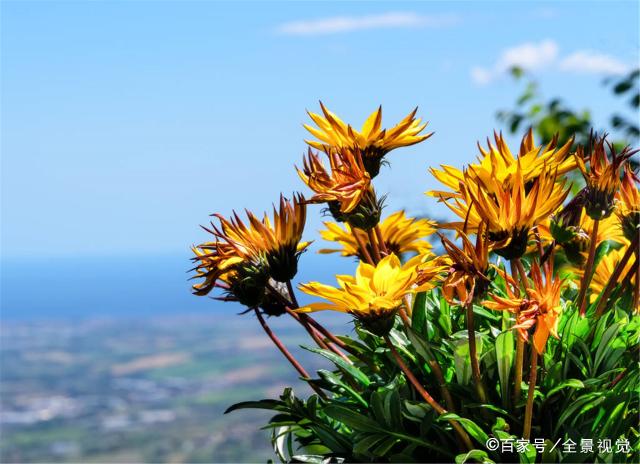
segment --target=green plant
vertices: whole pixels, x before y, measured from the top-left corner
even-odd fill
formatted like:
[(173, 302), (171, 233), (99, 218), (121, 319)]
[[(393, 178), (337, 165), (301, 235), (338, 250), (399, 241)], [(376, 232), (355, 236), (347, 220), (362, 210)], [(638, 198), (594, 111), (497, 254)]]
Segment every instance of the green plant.
[[(437, 225), (438, 230), (455, 230), (456, 240), (438, 233), (445, 253), (435, 256), (427, 240), (437, 226), (396, 212), (380, 223), (380, 201), (371, 185), (390, 150), (427, 139), (414, 112), (389, 131), (381, 129), (381, 108), (371, 115), (359, 133), (322, 106), (324, 117), (310, 113), (319, 129), (308, 129), (326, 144), (310, 142), (324, 150), (331, 169), (324, 168), (321, 155), (310, 152), (299, 175), (316, 194), (308, 201), (298, 194), (292, 203), (281, 197), (279, 210), (261, 220), (249, 211), (246, 225), (236, 214), (207, 229), (215, 238), (194, 248), (197, 276), (205, 280), (193, 286), (196, 294), (206, 294), (218, 286), (226, 293), (223, 299), (240, 301), (252, 311), (269, 337), (315, 393), (305, 399), (286, 389), (280, 398), (243, 402), (227, 409), (260, 408), (275, 412), (268, 425), (277, 457), (283, 461), (320, 463), (335, 460), (371, 462), (639, 462), (640, 456), (638, 417), (640, 410), (640, 291), (638, 274), (640, 193), (629, 161), (634, 152), (627, 148), (619, 152), (601, 136), (573, 151), (571, 141), (536, 147), (531, 130), (525, 136), (515, 157), (500, 135), (481, 155), (478, 163), (459, 170), (449, 166), (431, 171), (449, 190), (429, 192), (449, 207), (460, 220)], [(320, 300), (300, 307), (291, 280), (298, 268), (298, 258), (310, 243), (301, 241), (308, 202), (325, 203), (335, 221), (322, 236), (341, 245), (342, 255), (359, 259), (355, 276), (337, 275), (337, 288), (317, 282), (301, 284), (298, 289)], [(314, 346), (305, 347), (334, 365), (311, 376), (271, 330), (265, 317), (293, 317), (309, 334)], [(321, 310), (341, 311), (353, 315), (355, 336), (335, 336), (309, 314)], [(566, 176), (581, 175), (586, 186), (572, 195)]]

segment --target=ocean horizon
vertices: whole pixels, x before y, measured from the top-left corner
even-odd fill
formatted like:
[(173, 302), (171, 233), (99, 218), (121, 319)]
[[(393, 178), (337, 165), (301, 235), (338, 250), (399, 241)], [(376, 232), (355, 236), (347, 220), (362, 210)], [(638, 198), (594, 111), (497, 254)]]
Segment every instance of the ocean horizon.
[[(188, 254), (170, 253), (133, 256), (125, 255), (99, 256), (31, 257), (8, 257), (1, 260), (0, 287), (0, 317), (4, 322), (49, 319), (53, 320), (101, 317), (119, 317), (134, 318), (158, 315), (210, 314), (234, 316), (246, 308), (234, 303), (223, 303), (207, 297), (197, 297), (191, 294), (190, 288), (192, 283), (189, 279), (193, 274), (188, 272), (192, 266)], [(317, 280), (330, 284), (335, 283), (334, 274), (352, 272), (355, 267), (354, 260), (308, 252), (302, 255), (300, 263), (300, 272), (294, 282)]]

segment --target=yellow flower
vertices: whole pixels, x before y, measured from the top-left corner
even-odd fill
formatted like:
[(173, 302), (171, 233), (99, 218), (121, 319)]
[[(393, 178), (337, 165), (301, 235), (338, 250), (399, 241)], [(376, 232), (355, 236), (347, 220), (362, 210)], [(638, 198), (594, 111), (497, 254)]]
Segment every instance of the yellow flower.
[[(494, 183), (507, 187), (512, 185), (516, 171), (520, 170), (525, 185), (530, 184), (544, 172), (555, 172), (559, 176), (576, 168), (576, 160), (569, 156), (573, 138), (562, 146), (558, 148), (556, 136), (546, 147), (535, 145), (532, 131), (530, 130), (522, 139), (518, 156), (514, 158), (502, 135), (494, 134), (495, 146), (487, 139), (488, 149), (483, 149), (479, 144), (478, 147), (481, 153), (478, 157), (478, 163), (468, 165), (468, 176), (482, 181), (487, 187), (491, 194)], [(441, 198), (450, 198), (459, 192), (460, 183), (467, 181), (463, 171), (449, 165), (441, 165), (442, 171), (431, 167), (430, 172), (443, 184), (453, 190), (453, 192), (437, 191), (428, 192), (429, 195)]]
[(329, 154), (330, 169), (328, 172), (318, 154), (313, 153), (310, 148), (307, 156), (303, 161), (303, 170), (297, 169), (299, 176), (308, 187), (316, 193), (309, 201), (314, 202), (337, 202), (340, 213), (348, 213), (355, 209), (365, 195), (371, 188), (371, 180), (362, 163), (362, 158), (359, 150), (345, 149)]
[[(591, 294), (590, 295), (590, 302), (594, 302), (604, 290), (613, 272), (630, 245), (627, 241), (622, 248), (611, 250), (600, 260), (594, 272), (590, 285)], [(632, 270), (634, 263), (634, 259), (629, 259), (620, 274), (619, 281), (622, 283)], [(576, 274), (582, 277), (582, 269), (576, 269)]]
[(534, 262), (531, 268), (532, 285), (526, 289), (527, 298), (516, 298), (507, 284), (508, 297), (502, 297), (491, 294), (492, 301), (485, 301), (483, 306), (495, 310), (505, 310), (516, 314), (516, 323), (514, 327), (525, 341), (528, 340), (530, 329), (535, 326), (533, 337), (533, 345), (539, 354), (543, 353), (549, 334), (558, 338), (557, 330), (559, 318), (561, 313), (560, 297), (564, 281), (553, 276), (546, 272), (544, 277), (538, 264)]
[[(379, 224), (381, 233), (386, 245), (387, 250), (398, 255), (409, 252), (421, 254), (427, 253), (431, 248), (431, 244), (424, 239), (435, 231), (436, 224), (432, 221), (424, 219), (417, 219), (406, 217), (404, 211), (399, 211), (392, 214)], [(342, 256), (358, 256), (363, 260), (354, 233), (360, 235), (364, 243), (368, 243), (368, 238), (366, 233), (359, 229), (352, 229), (347, 223), (344, 228), (334, 222), (325, 222), (326, 229), (320, 232), (322, 237), (326, 240), (336, 242), (341, 245), (342, 249), (321, 249), (319, 253), (329, 253), (340, 252)]]
[(634, 236), (639, 233), (640, 221), (640, 192), (638, 188), (638, 178), (629, 165), (626, 165), (624, 171), (621, 187), (616, 197), (617, 201), (617, 205), (616, 214), (619, 219), (624, 235), (628, 240), (632, 240)]
[(510, 186), (504, 186), (495, 180), (487, 183), (474, 174), (472, 168), (464, 173), (465, 183), (460, 185), (461, 197), (442, 201), (464, 221), (454, 222), (444, 226), (476, 233), (481, 223), (487, 224), (486, 230), (489, 240), (494, 243), (495, 251), (508, 259), (522, 256), (526, 249), (529, 231), (533, 226), (546, 219), (563, 203), (569, 192), (564, 186), (565, 182), (557, 183), (557, 174), (544, 171), (533, 181), (529, 189), (525, 188), (522, 170), (516, 168)]
[(368, 171), (373, 176), (377, 175), (380, 165), (380, 161), (385, 154), (396, 148), (412, 145), (420, 142), (430, 137), (433, 133), (419, 135), (425, 128), (427, 124), (421, 122), (421, 118), (415, 119), (417, 108), (391, 129), (381, 129), (382, 115), (382, 108), (380, 107), (369, 116), (360, 131), (355, 130), (352, 126), (345, 123), (320, 102), (323, 116), (309, 111), (309, 115), (318, 128), (305, 124), (304, 127), (320, 141), (305, 140), (309, 145), (317, 149), (330, 153), (336, 149), (345, 148), (358, 148), (363, 154), (365, 165), (372, 170)]
[(384, 258), (375, 266), (360, 261), (355, 276), (345, 275), (336, 275), (338, 288), (316, 282), (299, 285), (300, 290), (309, 295), (325, 299), (325, 302), (312, 303), (299, 309), (300, 312), (312, 312), (326, 310), (342, 312), (351, 314), (369, 329), (380, 335), (386, 334), (393, 324), (393, 317), (403, 301), (403, 297), (410, 292), (416, 276), (416, 265), (420, 258), (416, 257), (403, 265), (395, 254), (390, 254)]
[[(590, 144), (590, 155), (585, 155), (583, 146), (578, 147), (575, 158), (579, 168), (586, 182), (586, 198), (585, 207), (589, 216), (595, 219), (602, 219), (607, 217), (614, 211), (614, 197), (620, 186), (620, 169), (636, 151), (631, 151), (628, 146), (618, 154), (612, 145), (606, 141), (606, 136), (598, 137), (592, 137)], [(585, 161), (588, 157), (589, 169), (587, 169)]]

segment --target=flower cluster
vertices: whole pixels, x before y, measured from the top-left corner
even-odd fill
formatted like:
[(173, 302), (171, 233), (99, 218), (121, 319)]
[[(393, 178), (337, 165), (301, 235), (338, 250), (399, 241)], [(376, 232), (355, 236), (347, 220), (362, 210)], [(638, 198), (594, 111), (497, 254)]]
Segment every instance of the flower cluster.
[[(196, 295), (207, 295), (216, 286), (224, 291), (223, 299), (237, 301), (255, 311), (265, 331), (324, 401), (328, 383), (314, 383), (268, 327), (261, 313), (276, 316), (287, 314), (301, 324), (321, 350), (349, 365), (360, 362), (371, 366), (371, 359), (363, 361), (354, 344), (334, 335), (309, 314), (326, 310), (351, 314), (360, 335), (378, 338), (406, 379), (438, 416), (459, 408), (446, 385), (452, 381), (428, 345), (422, 347), (429, 370), (436, 380), (441, 395), (431, 395), (395, 346), (408, 337), (414, 345), (420, 332), (426, 338), (430, 331), (415, 326), (423, 323), (426, 298), (440, 300), (441, 317), (452, 307), (463, 334), (444, 342), (452, 333), (440, 334), (440, 353), (464, 340), (466, 357), (479, 403), (488, 403), (496, 393), (493, 385), (485, 386), (482, 352), (485, 341), (507, 333), (516, 339), (513, 370), (500, 373), (502, 407), (518, 408), (526, 363), (524, 353), (530, 352), (527, 403), (520, 423), (523, 437), (528, 440), (533, 423), (538, 358), (561, 342), (561, 321), (573, 313), (597, 322), (606, 312), (623, 311), (629, 318), (638, 316), (640, 296), (639, 275), (640, 194), (630, 147), (617, 152), (604, 136), (593, 135), (588, 147), (574, 146), (573, 138), (560, 145), (557, 137), (545, 145), (536, 145), (532, 130), (526, 133), (515, 156), (501, 133), (479, 150), (477, 161), (461, 169), (446, 164), (430, 170), (444, 188), (427, 192), (453, 212), (452, 220), (438, 224), (424, 217), (409, 217), (403, 209), (382, 217), (384, 198), (375, 191), (374, 182), (390, 151), (422, 142), (430, 137), (415, 110), (390, 129), (382, 129), (382, 107), (370, 114), (359, 132), (321, 104), (321, 114), (308, 112), (314, 125), (303, 125), (314, 136), (297, 174), (313, 194), (307, 198), (298, 193), (290, 200), (282, 196), (271, 217), (247, 213), (245, 222), (235, 213), (229, 218), (216, 214), (217, 223), (203, 228), (214, 238), (193, 248), (197, 283), (192, 287)], [(336, 275), (337, 287), (318, 282), (301, 283), (297, 288), (314, 301), (299, 307), (292, 281), (298, 272), (298, 260), (310, 243), (302, 239), (309, 204), (322, 204), (333, 219), (325, 222), (321, 237), (337, 246), (320, 249), (320, 253), (335, 253), (357, 260), (355, 275)], [(471, 450), (470, 434), (449, 414), (444, 419), (462, 449)], [(504, 397), (508, 384), (513, 387), (513, 398)], [(459, 383), (466, 375), (455, 372)]]

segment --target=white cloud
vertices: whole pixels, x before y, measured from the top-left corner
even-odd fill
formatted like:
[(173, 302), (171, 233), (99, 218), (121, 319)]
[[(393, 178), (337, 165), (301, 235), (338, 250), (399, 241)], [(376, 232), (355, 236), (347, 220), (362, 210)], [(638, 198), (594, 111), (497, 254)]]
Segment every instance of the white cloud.
[(489, 67), (472, 67), (470, 73), (472, 80), (478, 84), (485, 85), (505, 74), (512, 68), (517, 66), (528, 71), (537, 71), (543, 69), (549, 69), (560, 72), (565, 72), (605, 74), (623, 74), (631, 68), (614, 57), (597, 52), (584, 50), (580, 50), (564, 57), (559, 57), (559, 46), (555, 41), (548, 39), (537, 43), (531, 42), (524, 43), (504, 50), (493, 65)]
[(475, 67), (471, 69), (471, 76), (474, 82), (483, 85), (488, 84), (493, 78), (493, 74), (490, 70), (483, 68), (479, 67)]
[(564, 58), (559, 64), (559, 69), (572, 72), (618, 75), (627, 73), (631, 67), (613, 57), (594, 51), (585, 50), (578, 51)]
[(551, 65), (557, 58), (559, 47), (553, 40), (545, 40), (538, 43), (529, 42), (518, 45), (504, 50), (491, 68), (475, 67), (471, 69), (471, 78), (477, 83), (482, 85), (487, 84), (513, 67), (517, 66), (530, 71), (540, 69)]
[(536, 70), (547, 66), (553, 63), (557, 57), (559, 48), (557, 44), (551, 40), (545, 40), (538, 43), (525, 43), (505, 50), (500, 57), (495, 66), (496, 71), (501, 72), (506, 71), (515, 66), (528, 70)]
[(436, 27), (444, 27), (454, 25), (460, 21), (456, 15), (422, 15), (411, 12), (389, 12), (383, 14), (359, 16), (341, 16), (312, 20), (303, 20), (290, 22), (282, 24), (276, 28), (276, 32), (286, 35), (306, 36), (342, 33), (370, 29), (393, 28)]

